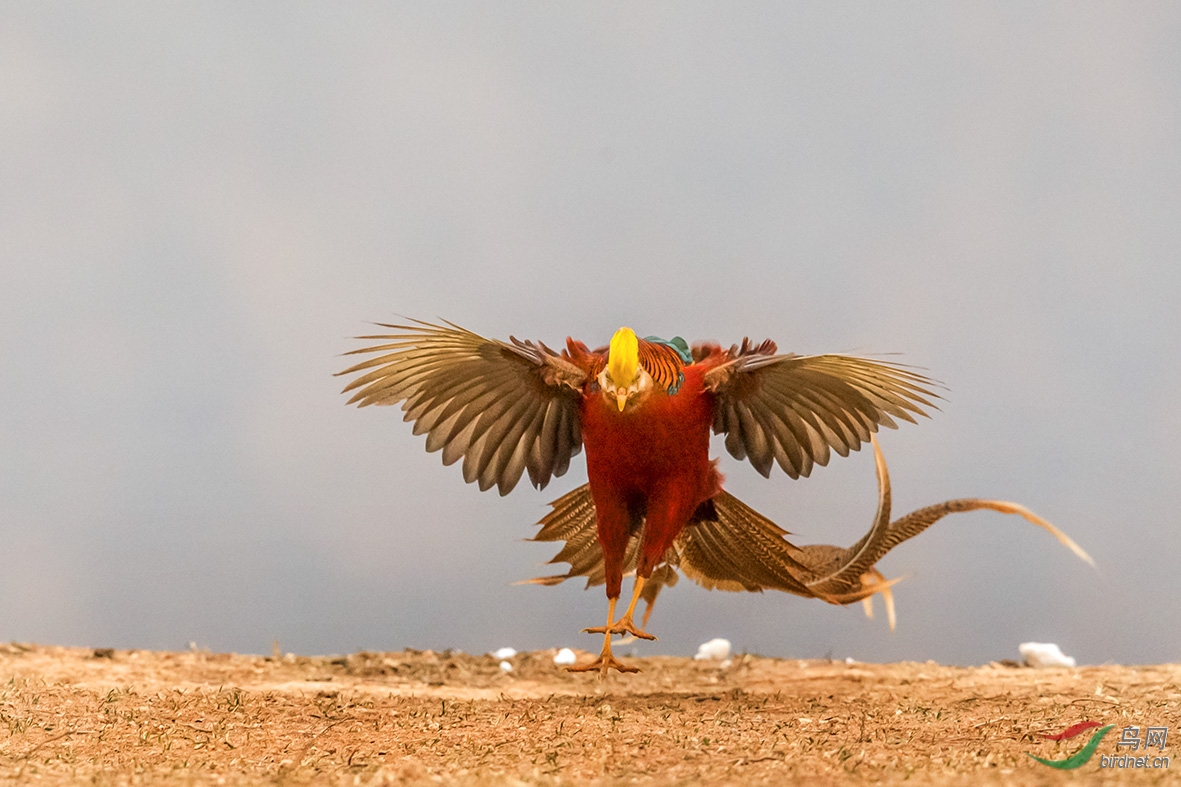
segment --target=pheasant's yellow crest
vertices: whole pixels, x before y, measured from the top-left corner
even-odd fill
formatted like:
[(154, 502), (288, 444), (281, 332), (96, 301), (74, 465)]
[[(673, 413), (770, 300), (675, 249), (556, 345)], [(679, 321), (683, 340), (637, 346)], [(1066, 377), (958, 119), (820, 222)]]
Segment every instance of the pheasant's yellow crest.
[(625, 326), (620, 328), (614, 335), (609, 346), (607, 370), (612, 382), (618, 387), (625, 388), (631, 385), (634, 381), (638, 372), (639, 360), (639, 346), (637, 337), (633, 330)]

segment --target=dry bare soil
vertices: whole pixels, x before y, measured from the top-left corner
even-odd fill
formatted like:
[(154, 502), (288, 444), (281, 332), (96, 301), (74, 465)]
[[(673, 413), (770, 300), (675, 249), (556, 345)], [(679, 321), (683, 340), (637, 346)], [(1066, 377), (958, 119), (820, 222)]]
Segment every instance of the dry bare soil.
[[(0, 644), (0, 782), (51, 784), (452, 784), (605, 785), (915, 783), (1048, 785), (1112, 783), (1181, 784), (1181, 751), (1171, 769), (1101, 769), (1100, 755), (1113, 755), (1123, 726), (1168, 727), (1168, 744), (1158, 757), (1181, 749), (1181, 665), (1037, 670), (1002, 664), (965, 668), (916, 663), (867, 664), (738, 656), (727, 666), (672, 657), (635, 658), (643, 673), (608, 677), (568, 673), (553, 665), (553, 651), (518, 654), (506, 674), (490, 656), (424, 652), (360, 653), (339, 657), (268, 657), (192, 652), (112, 651)], [(1086, 719), (1115, 725), (1088, 764), (1063, 772), (1035, 763), (1025, 753), (1060, 759), (1081, 750), (1088, 733), (1059, 743), (1042, 738)]]

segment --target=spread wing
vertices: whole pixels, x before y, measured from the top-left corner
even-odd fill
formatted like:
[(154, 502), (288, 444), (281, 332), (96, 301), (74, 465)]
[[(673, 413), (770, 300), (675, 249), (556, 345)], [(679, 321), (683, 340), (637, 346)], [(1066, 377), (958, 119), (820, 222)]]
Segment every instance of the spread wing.
[(761, 474), (768, 477), (775, 462), (792, 478), (807, 477), (815, 464), (826, 465), (832, 449), (842, 456), (860, 448), (881, 425), (897, 428), (893, 418), (914, 422), (913, 414), (924, 415), (923, 406), (937, 409), (927, 397), (940, 398), (929, 389), (936, 383), (902, 365), (850, 356), (832, 354), (811, 356), (777, 355), (774, 343), (768, 341), (756, 346), (747, 340), (725, 353), (725, 360), (704, 374), (704, 387), (716, 394), (713, 432), (726, 434), (725, 447), (737, 459), (747, 458)]
[(357, 338), (379, 343), (352, 351), (347, 354), (373, 356), (339, 373), (343, 375), (361, 374), (343, 389), (354, 394), (348, 403), (363, 406), (401, 404), (405, 420), (414, 423), (414, 434), (427, 434), (427, 451), (441, 451), (445, 466), (462, 459), (464, 481), (477, 482), (482, 491), (496, 485), (502, 495), (509, 493), (527, 469), (531, 482), (540, 489), (567, 470), (571, 458), (582, 448), (578, 404), (586, 372), (542, 344), (510, 338), (510, 343), (487, 339), (451, 323), (437, 325), (414, 320), (415, 325), (380, 325), (398, 332)]

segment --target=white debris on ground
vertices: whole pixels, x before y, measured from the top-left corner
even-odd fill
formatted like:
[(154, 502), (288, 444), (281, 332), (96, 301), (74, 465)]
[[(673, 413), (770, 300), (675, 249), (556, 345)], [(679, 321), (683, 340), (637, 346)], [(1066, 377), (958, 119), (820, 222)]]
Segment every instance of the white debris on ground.
[(1076, 667), (1076, 660), (1072, 657), (1066, 656), (1057, 644), (1049, 643), (1027, 642), (1019, 645), (1019, 651), (1029, 666), (1034, 667)]
[(553, 664), (560, 666), (573, 665), (577, 660), (574, 652), (569, 647), (563, 647), (553, 656)]
[(511, 647), (502, 647), (488, 654), (494, 658), (501, 660), (509, 659), (517, 655), (517, 651)]
[(510, 662), (506, 660), (502, 660), (499, 664), (500, 670), (505, 673), (512, 672), (513, 668)]
[(727, 660), (731, 654), (731, 641), (721, 638), (716, 638), (700, 645), (697, 653), (694, 658), (698, 660), (723, 661)]

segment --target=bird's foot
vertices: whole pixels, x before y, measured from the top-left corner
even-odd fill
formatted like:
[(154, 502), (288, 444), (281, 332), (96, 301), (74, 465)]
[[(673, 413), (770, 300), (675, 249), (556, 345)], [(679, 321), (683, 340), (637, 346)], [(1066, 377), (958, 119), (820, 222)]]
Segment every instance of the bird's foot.
[(637, 638), (654, 641), (658, 638), (636, 627), (630, 615), (626, 615), (609, 627), (596, 627), (583, 629), (583, 633), (594, 633), (605, 634), (609, 632), (612, 634), (629, 634)]
[(579, 665), (567, 667), (567, 671), (572, 672), (585, 672), (600, 671), (601, 677), (605, 677), (611, 668), (623, 673), (637, 673), (641, 670), (637, 667), (626, 665), (618, 660), (609, 652), (605, 652), (592, 662), (584, 665)]
[(653, 641), (657, 640), (657, 637), (635, 626), (630, 613), (612, 626), (613, 633), (624, 633), (641, 639)]

